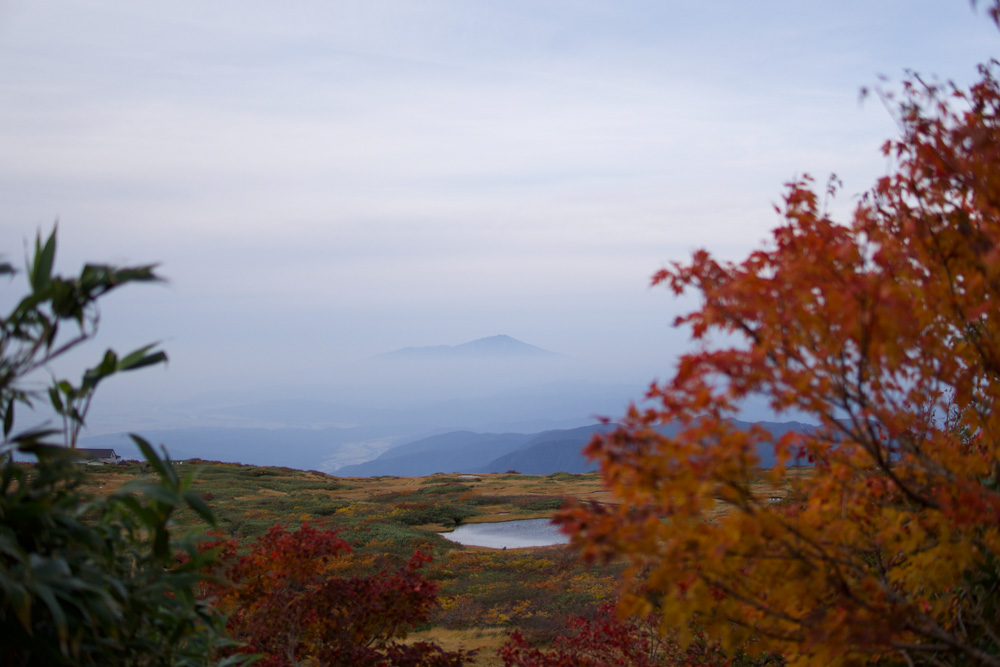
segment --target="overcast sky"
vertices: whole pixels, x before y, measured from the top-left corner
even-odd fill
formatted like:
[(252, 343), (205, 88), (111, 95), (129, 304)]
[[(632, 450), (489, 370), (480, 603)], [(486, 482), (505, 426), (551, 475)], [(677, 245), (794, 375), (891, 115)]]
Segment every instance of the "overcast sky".
[[(891, 117), (876, 98), (859, 105), (859, 89), (909, 68), (962, 82), (973, 79), (976, 65), (997, 53), (997, 30), (963, 0), (706, 2), (603, 0), (125, 1), (4, 1), (0, 10), (0, 249), (19, 264), (27, 241), (59, 219), (61, 270), (77, 270), (81, 262), (161, 263), (166, 286), (137, 287), (112, 298), (103, 310), (106, 343), (122, 349), (161, 339), (172, 360), (167, 371), (147, 371), (166, 398), (233, 386), (331, 382), (341, 363), (406, 346), (453, 344), (500, 333), (601, 365), (648, 366), (650, 378), (663, 374), (685, 339), (669, 327), (680, 306), (665, 290), (649, 290), (649, 275), (700, 246), (737, 259), (759, 243), (778, 221), (771, 208), (786, 181), (800, 173), (841, 175), (845, 185), (844, 209), (886, 169), (877, 147), (896, 131)], [(16, 281), (3, 298), (21, 293)]]

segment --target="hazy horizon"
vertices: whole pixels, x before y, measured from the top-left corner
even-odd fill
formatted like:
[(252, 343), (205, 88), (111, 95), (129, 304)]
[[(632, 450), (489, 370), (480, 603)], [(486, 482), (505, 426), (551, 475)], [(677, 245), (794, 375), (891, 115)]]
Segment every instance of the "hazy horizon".
[[(59, 272), (75, 272), (84, 261), (160, 265), (162, 285), (130, 287), (106, 299), (100, 339), (56, 370), (76, 371), (95, 362), (107, 346), (124, 351), (159, 340), (171, 363), (107, 383), (94, 414), (122, 424), (153, 406), (178, 405), (206, 396), (244, 393), (258, 400), (314, 395), (431, 398), (430, 385), (371, 370), (369, 358), (399, 348), (458, 344), (502, 333), (573, 359), (572, 367), (534, 377), (458, 378), (459, 394), (557, 382), (643, 387), (667, 374), (688, 339), (671, 321), (695, 303), (647, 286), (653, 272), (703, 246), (725, 258), (741, 258), (768, 236), (784, 182), (808, 171), (821, 182), (834, 171), (845, 184), (834, 210), (844, 221), (856, 197), (889, 168), (878, 147), (898, 130), (877, 96), (859, 104), (859, 89), (900, 80), (904, 68), (963, 83), (993, 54), (997, 29), (967, 2), (717, 3), (571, 1), (458, 2), (245, 2), (138, 4), (118, 0), (12, 1), (0, 6), (0, 140), (8, 159), (0, 164), (0, 253), (21, 266), (27, 244), (59, 220)], [(2, 308), (24, 293), (19, 275), (2, 291)]]

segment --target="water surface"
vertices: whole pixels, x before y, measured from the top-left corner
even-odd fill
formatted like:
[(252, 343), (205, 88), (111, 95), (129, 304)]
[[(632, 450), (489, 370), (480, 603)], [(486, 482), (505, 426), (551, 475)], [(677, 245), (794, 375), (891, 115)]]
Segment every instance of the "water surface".
[(568, 543), (569, 539), (554, 526), (548, 518), (487, 523), (480, 523), (461, 525), (449, 533), (442, 533), (443, 537), (464, 545), (497, 548), (515, 548), (545, 546)]

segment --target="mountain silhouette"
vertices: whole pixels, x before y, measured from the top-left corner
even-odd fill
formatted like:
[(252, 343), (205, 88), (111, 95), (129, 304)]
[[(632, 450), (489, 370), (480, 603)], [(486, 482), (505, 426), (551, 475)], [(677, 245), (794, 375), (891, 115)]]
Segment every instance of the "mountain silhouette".
[(496, 335), (453, 346), (444, 345), (404, 348), (378, 355), (375, 359), (398, 360), (438, 360), (461, 359), (519, 359), (561, 356), (556, 353), (525, 343), (507, 335)]

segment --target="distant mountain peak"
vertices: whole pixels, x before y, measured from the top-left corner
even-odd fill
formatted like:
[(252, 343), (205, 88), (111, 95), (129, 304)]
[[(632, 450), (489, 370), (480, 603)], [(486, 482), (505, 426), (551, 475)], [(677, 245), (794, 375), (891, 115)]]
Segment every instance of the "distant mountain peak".
[(516, 339), (508, 335), (501, 334), (482, 338), (452, 346), (444, 345), (417, 347), (409, 347), (378, 355), (377, 359), (418, 360), (467, 359), (479, 358), (494, 359), (504, 359), (538, 357), (558, 357), (558, 354)]

